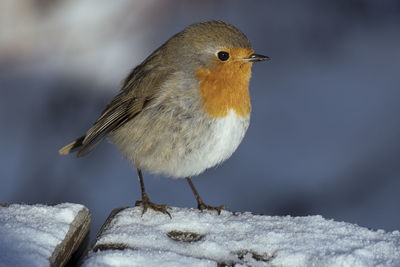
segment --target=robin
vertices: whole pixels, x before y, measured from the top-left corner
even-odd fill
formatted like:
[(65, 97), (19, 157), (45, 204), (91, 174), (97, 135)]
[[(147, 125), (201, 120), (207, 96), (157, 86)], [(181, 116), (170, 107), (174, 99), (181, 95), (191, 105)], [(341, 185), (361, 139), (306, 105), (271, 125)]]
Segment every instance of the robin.
[(77, 151), (78, 158), (87, 155), (106, 137), (111, 137), (123, 154), (137, 169), (143, 199), (135, 204), (143, 206), (143, 214), (149, 208), (170, 215), (167, 210), (168, 206), (152, 203), (146, 193), (143, 181), (142, 170), (175, 178), (185, 178), (193, 192), (200, 210), (208, 209), (220, 212), (225, 206), (214, 207), (204, 204), (190, 178), (228, 159), (240, 144), (249, 126), (251, 107), (249, 91), (249, 82), (253, 62), (269, 60), (267, 56), (255, 54), (248, 39), (242, 32), (232, 25), (222, 21), (208, 21), (190, 25), (172, 37), (130, 72), (123, 81), (121, 91), (115, 96), (85, 135), (58, 150), (62, 155)]

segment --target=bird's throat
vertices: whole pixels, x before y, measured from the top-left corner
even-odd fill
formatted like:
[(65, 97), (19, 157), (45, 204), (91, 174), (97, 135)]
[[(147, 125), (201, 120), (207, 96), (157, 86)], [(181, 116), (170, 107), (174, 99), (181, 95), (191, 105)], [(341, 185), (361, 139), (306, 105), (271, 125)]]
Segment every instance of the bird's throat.
[(216, 118), (226, 117), (231, 109), (239, 116), (246, 117), (250, 114), (251, 108), (249, 90), (249, 82), (251, 74), (251, 70), (252, 64), (248, 62), (231, 60), (231, 62), (215, 62), (213, 67), (211, 69), (199, 68), (196, 71), (196, 76), (200, 83), (199, 87), (203, 110), (211, 117)]

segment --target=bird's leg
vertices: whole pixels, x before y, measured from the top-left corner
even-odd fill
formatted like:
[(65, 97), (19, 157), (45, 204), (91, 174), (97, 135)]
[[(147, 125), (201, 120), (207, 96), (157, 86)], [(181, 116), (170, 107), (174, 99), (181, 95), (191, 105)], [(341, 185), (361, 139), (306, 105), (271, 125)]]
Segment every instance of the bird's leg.
[(202, 211), (203, 210), (205, 209), (210, 210), (216, 210), (220, 215), (221, 211), (221, 210), (225, 210), (228, 208), (225, 206), (221, 206), (215, 207), (204, 204), (204, 203), (200, 197), (191, 180), (189, 177), (186, 177), (186, 179), (190, 186), (197, 201), (198, 205), (198, 209)]
[(167, 205), (163, 205), (152, 203), (146, 193), (145, 190), (141, 169), (137, 169), (138, 173), (139, 180), (141, 188), (142, 198), (142, 200), (140, 201), (136, 201), (135, 206), (138, 206), (143, 205), (143, 208), (142, 215), (146, 212), (148, 208), (150, 208), (156, 211), (161, 212), (170, 216), (171, 217), (170, 213), (167, 210), (168, 206)]

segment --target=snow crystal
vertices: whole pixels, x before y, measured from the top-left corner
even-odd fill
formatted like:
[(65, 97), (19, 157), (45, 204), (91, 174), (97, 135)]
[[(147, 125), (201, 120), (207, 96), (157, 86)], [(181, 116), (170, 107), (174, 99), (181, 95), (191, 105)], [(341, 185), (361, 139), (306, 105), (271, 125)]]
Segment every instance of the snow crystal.
[(49, 266), (49, 259), (58, 244), (62, 242), (68, 231), (72, 222), (78, 213), (84, 206), (77, 204), (66, 203), (52, 206), (42, 205), (26, 205), (14, 204), (4, 207), (0, 206), (0, 266)]
[(131, 250), (123, 251), (113, 250), (109, 250), (98, 254), (94, 257), (89, 258), (85, 263), (84, 266), (146, 266), (169, 266), (173, 267), (178, 266), (191, 266), (195, 267), (198, 266), (205, 267), (210, 266), (215, 267), (215, 262), (210, 260), (202, 259), (198, 259), (177, 254), (172, 252), (166, 251), (144, 250)]
[[(214, 266), (218, 263), (233, 265), (268, 266), (400, 266), (400, 231), (388, 233), (382, 230), (375, 231), (352, 224), (325, 219), (320, 216), (296, 217), (276, 217), (255, 215), (250, 213), (234, 213), (223, 211), (219, 216), (214, 212), (201, 212), (193, 209), (171, 208), (172, 219), (166, 215), (150, 210), (143, 215), (140, 207), (122, 209), (108, 225), (96, 241), (93, 251), (89, 253), (84, 265), (91, 266)], [(111, 246), (115, 249), (106, 249)]]

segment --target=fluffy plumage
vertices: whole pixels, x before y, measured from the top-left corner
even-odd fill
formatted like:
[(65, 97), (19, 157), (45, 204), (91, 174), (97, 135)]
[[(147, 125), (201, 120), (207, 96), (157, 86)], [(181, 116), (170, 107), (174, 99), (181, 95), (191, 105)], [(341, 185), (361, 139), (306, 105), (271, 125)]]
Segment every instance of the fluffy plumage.
[[(61, 155), (78, 150), (78, 156), (83, 156), (91, 152), (105, 137), (110, 136), (126, 157), (137, 168), (174, 177), (184, 177), (198, 174), (230, 157), (241, 141), (249, 125), (250, 108), (250, 99), (248, 89), (252, 63), (242, 59), (249, 57), (253, 52), (250, 42), (245, 35), (233, 26), (221, 21), (209, 21), (191, 25), (171, 38), (129, 73), (123, 82), (121, 91), (108, 105), (101, 115), (84, 136), (69, 144), (60, 150)], [(230, 53), (231, 57), (227, 62), (220, 62), (215, 54), (223, 49)]]

